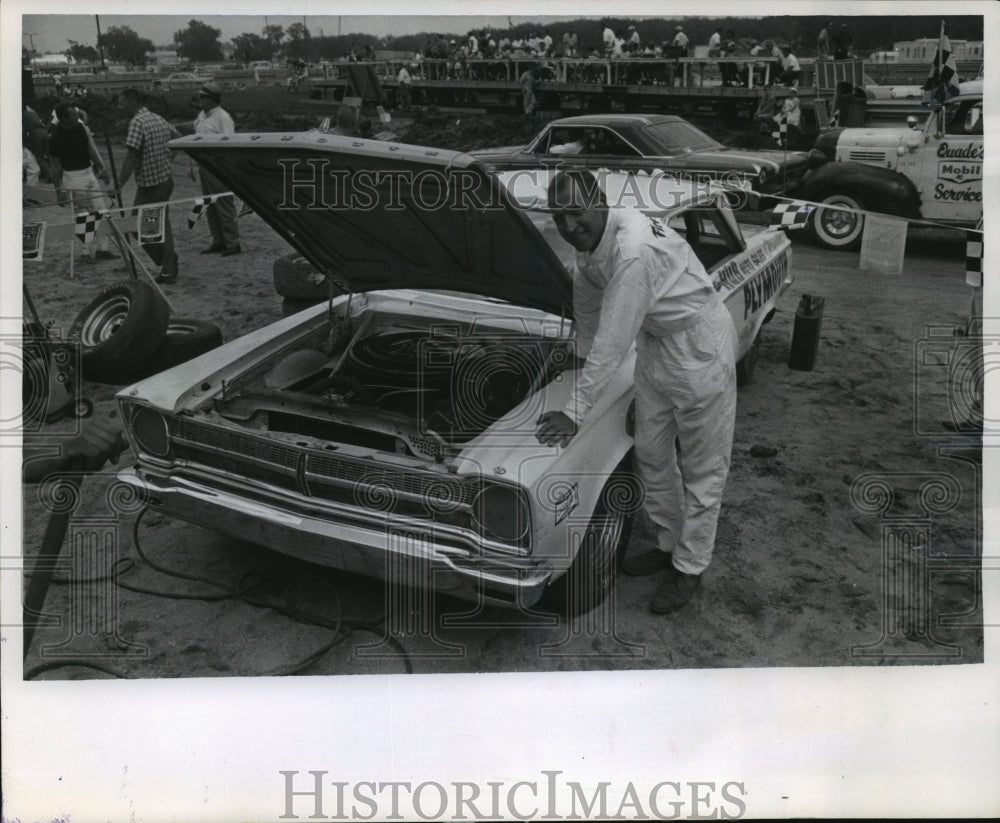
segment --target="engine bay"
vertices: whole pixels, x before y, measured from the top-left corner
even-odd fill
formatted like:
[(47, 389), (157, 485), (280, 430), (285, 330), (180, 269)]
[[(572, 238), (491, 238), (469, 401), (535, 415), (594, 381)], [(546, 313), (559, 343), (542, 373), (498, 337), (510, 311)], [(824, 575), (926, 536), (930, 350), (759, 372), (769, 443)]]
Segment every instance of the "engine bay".
[(305, 436), (325, 441), (438, 461), (491, 426), (545, 384), (553, 349), (561, 348), (559, 340), (498, 329), (469, 328), (458, 325), (419, 327), (409, 318), (377, 318), (365, 314), (347, 321), (332, 319), (329, 326), (267, 363), (237, 389), (215, 399), (215, 411), (223, 418), (254, 429)]

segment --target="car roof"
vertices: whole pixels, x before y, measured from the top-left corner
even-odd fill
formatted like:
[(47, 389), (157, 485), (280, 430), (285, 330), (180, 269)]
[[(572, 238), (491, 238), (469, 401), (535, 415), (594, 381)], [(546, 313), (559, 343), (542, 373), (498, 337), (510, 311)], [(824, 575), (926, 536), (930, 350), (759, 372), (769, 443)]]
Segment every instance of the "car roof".
[(682, 118), (673, 115), (617, 114), (591, 114), (557, 119), (550, 122), (549, 127), (568, 125), (637, 126), (644, 126), (667, 122), (683, 122)]

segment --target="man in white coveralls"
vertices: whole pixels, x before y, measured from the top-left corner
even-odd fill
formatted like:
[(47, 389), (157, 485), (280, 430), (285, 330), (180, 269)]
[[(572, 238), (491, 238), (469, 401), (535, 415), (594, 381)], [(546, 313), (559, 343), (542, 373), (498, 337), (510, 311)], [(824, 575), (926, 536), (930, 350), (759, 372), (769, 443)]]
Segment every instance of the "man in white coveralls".
[(734, 323), (693, 250), (678, 234), (634, 207), (609, 208), (605, 195), (591, 173), (583, 169), (557, 173), (548, 188), (548, 202), (560, 235), (576, 249), (573, 271), (577, 355), (586, 358), (573, 396), (562, 411), (548, 411), (539, 418), (538, 441), (548, 445), (566, 445), (635, 341), (636, 345), (635, 386), (635, 454), (638, 473), (645, 486), (645, 507), (657, 531), (657, 547), (626, 559), (624, 569), (633, 575), (646, 576), (666, 568), (668, 575), (649, 605), (655, 613), (669, 613), (688, 603), (711, 559), (722, 497), (730, 462), (735, 418), (737, 337)]

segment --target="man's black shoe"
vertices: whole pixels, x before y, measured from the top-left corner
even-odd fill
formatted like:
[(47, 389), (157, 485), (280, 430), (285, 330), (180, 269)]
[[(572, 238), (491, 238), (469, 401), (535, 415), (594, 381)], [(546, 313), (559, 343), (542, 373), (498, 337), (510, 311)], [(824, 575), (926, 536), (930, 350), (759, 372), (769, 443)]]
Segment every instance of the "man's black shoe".
[(216, 253), (223, 252), (226, 247), (223, 243), (213, 242), (209, 247), (200, 251), (200, 254), (211, 254)]
[(650, 610), (657, 614), (666, 614), (680, 609), (687, 604), (700, 584), (700, 575), (686, 574), (676, 570), (673, 575), (658, 589), (650, 604)]
[(155, 282), (159, 284), (170, 284), (175, 283), (177, 279), (177, 274), (169, 275), (161, 273), (155, 277)]
[(221, 252), (221, 257), (226, 257), (235, 255), (240, 254), (242, 250), (240, 245), (237, 245), (229, 247), (224, 248)]
[(657, 549), (651, 549), (625, 558), (621, 569), (631, 576), (640, 577), (650, 576), (665, 568), (673, 568), (671, 553)]

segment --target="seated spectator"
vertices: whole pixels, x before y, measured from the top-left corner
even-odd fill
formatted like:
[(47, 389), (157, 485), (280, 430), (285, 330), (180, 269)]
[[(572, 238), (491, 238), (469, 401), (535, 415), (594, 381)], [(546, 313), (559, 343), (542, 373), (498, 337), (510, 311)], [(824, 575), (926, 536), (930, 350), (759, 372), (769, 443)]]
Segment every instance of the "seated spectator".
[(781, 82), (788, 86), (797, 87), (801, 76), (800, 64), (790, 48), (787, 47), (782, 50), (783, 54), (782, 67)]

